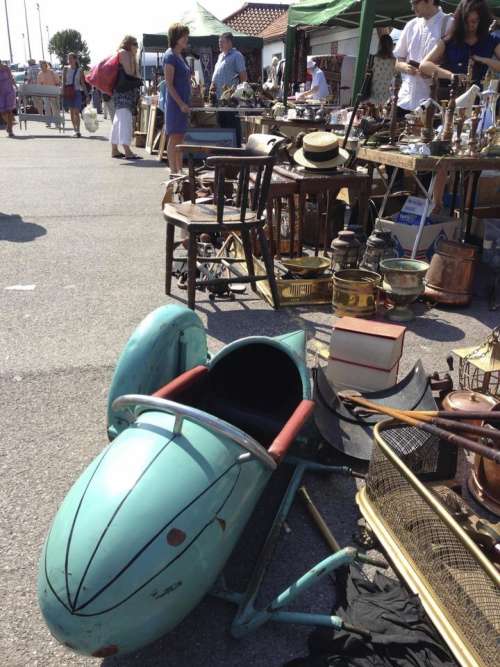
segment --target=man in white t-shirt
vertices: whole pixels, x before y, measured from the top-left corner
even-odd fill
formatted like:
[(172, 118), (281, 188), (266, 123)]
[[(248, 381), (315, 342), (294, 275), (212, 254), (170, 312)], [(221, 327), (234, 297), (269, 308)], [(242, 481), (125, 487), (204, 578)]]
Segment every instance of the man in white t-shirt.
[(411, 5), (417, 17), (408, 22), (405, 26), (394, 50), (394, 54), (397, 59), (396, 68), (402, 75), (402, 84), (399, 92), (398, 105), (401, 116), (414, 110), (424, 101), (430, 97), (430, 79), (422, 76), (417, 69), (424, 58), (449, 31), (453, 22), (453, 17), (444, 13), (440, 6), (440, 0), (410, 0)]
[(321, 70), (313, 59), (309, 58), (307, 61), (307, 71), (312, 77), (312, 82), (309, 90), (297, 96), (297, 100), (302, 100), (310, 98), (315, 99), (325, 99), (330, 95), (330, 91), (324, 72)]

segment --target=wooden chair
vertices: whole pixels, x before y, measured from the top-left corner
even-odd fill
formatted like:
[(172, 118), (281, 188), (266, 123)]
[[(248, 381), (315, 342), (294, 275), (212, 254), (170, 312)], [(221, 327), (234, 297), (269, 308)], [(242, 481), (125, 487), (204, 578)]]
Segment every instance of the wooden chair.
[[(196, 156), (203, 155), (205, 159), (210, 156), (245, 157), (276, 156), (281, 147), (286, 143), (286, 139), (275, 135), (253, 134), (249, 136), (247, 144), (243, 148), (214, 146), (204, 145), (200, 146), (192, 145), (180, 145), (176, 148), (187, 155), (188, 169), (188, 176), (191, 194), (191, 200), (194, 204), (197, 188), (202, 188), (214, 191), (215, 187), (215, 174), (213, 170), (207, 169), (206, 163), (196, 166)], [(232, 196), (231, 179), (235, 180), (237, 174), (235, 169), (226, 169), (226, 196)]]
[[(195, 309), (196, 287), (227, 286), (231, 283), (250, 283), (254, 292), (258, 280), (268, 280), (272, 294), (274, 307), (278, 309), (279, 303), (273, 263), (266, 236), (263, 229), (265, 223), (264, 214), (275, 158), (271, 156), (242, 156), (241, 152), (236, 155), (224, 155), (209, 157), (206, 162), (208, 167), (214, 169), (215, 190), (213, 203), (196, 201), (195, 190), (191, 191), (191, 200), (178, 204), (165, 204), (164, 215), (166, 222), (166, 256), (165, 293), (170, 295), (171, 289), (175, 227), (183, 229), (188, 237), (188, 249), (187, 258), (176, 258), (177, 261), (187, 261), (187, 278), (188, 308)], [(198, 257), (197, 249), (198, 235), (205, 233), (210, 234), (219, 233), (224, 234), (234, 231), (241, 236), (246, 260), (237, 259), (233, 257)], [(197, 263), (212, 264), (223, 262), (236, 276), (232, 277), (197, 280)], [(266, 275), (255, 275), (252, 251), (251, 234), (256, 234), (260, 244), (263, 259), (266, 269)], [(236, 171), (238, 175), (238, 185), (234, 205), (228, 205), (225, 195), (225, 184), (226, 174), (230, 171)], [(249, 190), (250, 172), (253, 168), (256, 172), (255, 188), (251, 208), (249, 204)], [(246, 262), (248, 275), (242, 275), (235, 270), (235, 264)]]

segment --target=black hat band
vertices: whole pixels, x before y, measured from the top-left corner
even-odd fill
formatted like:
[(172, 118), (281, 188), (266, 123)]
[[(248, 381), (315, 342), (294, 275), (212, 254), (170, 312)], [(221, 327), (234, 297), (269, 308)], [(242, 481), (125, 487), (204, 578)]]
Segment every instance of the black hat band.
[(331, 150), (319, 153), (315, 152), (308, 151), (305, 149), (303, 150), (303, 154), (306, 159), (312, 162), (318, 162), (316, 163), (326, 162), (334, 159), (338, 157), (339, 153), (339, 149), (338, 145), (331, 149)]

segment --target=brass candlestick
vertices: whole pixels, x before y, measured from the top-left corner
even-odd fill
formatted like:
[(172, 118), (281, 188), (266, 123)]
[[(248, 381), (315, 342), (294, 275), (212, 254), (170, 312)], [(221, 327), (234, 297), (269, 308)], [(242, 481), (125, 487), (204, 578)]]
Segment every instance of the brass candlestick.
[(401, 81), (400, 77), (396, 75), (393, 79), (392, 86), (391, 106), (390, 127), (390, 145), (396, 145), (398, 132), (397, 131), (398, 122), (397, 109), (397, 105)]
[(466, 109), (461, 109), (456, 110), (458, 112), (455, 125), (456, 125), (456, 132), (454, 144), (454, 153), (458, 155), (461, 151), (461, 137), (465, 121), (466, 113)]
[(434, 136), (434, 129), (433, 129), (435, 110), (435, 102), (437, 94), (437, 85), (438, 81), (437, 74), (434, 72), (430, 86), (430, 99), (429, 104), (425, 111), (425, 118), (424, 125), (421, 131), (421, 141), (424, 143), (428, 143), (432, 141)]
[(471, 57), (468, 62), (468, 66), (466, 76), (465, 85), (465, 89), (468, 90), (472, 84), (473, 82), (474, 61)]
[(443, 141), (451, 142), (453, 135), (453, 130), (454, 116), (456, 104), (456, 97), (458, 90), (458, 77), (454, 75), (451, 82), (450, 89), (450, 98), (444, 113), (444, 124), (442, 137)]
[(472, 110), (470, 133), (468, 145), (468, 149), (467, 154), (472, 157), (476, 157), (479, 153), (478, 146), (478, 141), (477, 132), (481, 114), (481, 106), (474, 106)]

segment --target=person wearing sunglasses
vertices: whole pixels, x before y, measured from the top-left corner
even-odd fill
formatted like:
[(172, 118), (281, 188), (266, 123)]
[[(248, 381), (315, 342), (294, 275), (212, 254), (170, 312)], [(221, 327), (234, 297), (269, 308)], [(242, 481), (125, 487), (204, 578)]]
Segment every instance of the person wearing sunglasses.
[(453, 25), (453, 17), (444, 13), (441, 8), (439, 0), (411, 0), (410, 5), (417, 17), (407, 23), (404, 28), (394, 51), (394, 55), (397, 59), (396, 70), (400, 72), (402, 77), (402, 83), (399, 93), (398, 103), (399, 115), (403, 117), (407, 113), (413, 111), (430, 96), (430, 80), (420, 74), (419, 67), (424, 58), (440, 40), (444, 38)]

